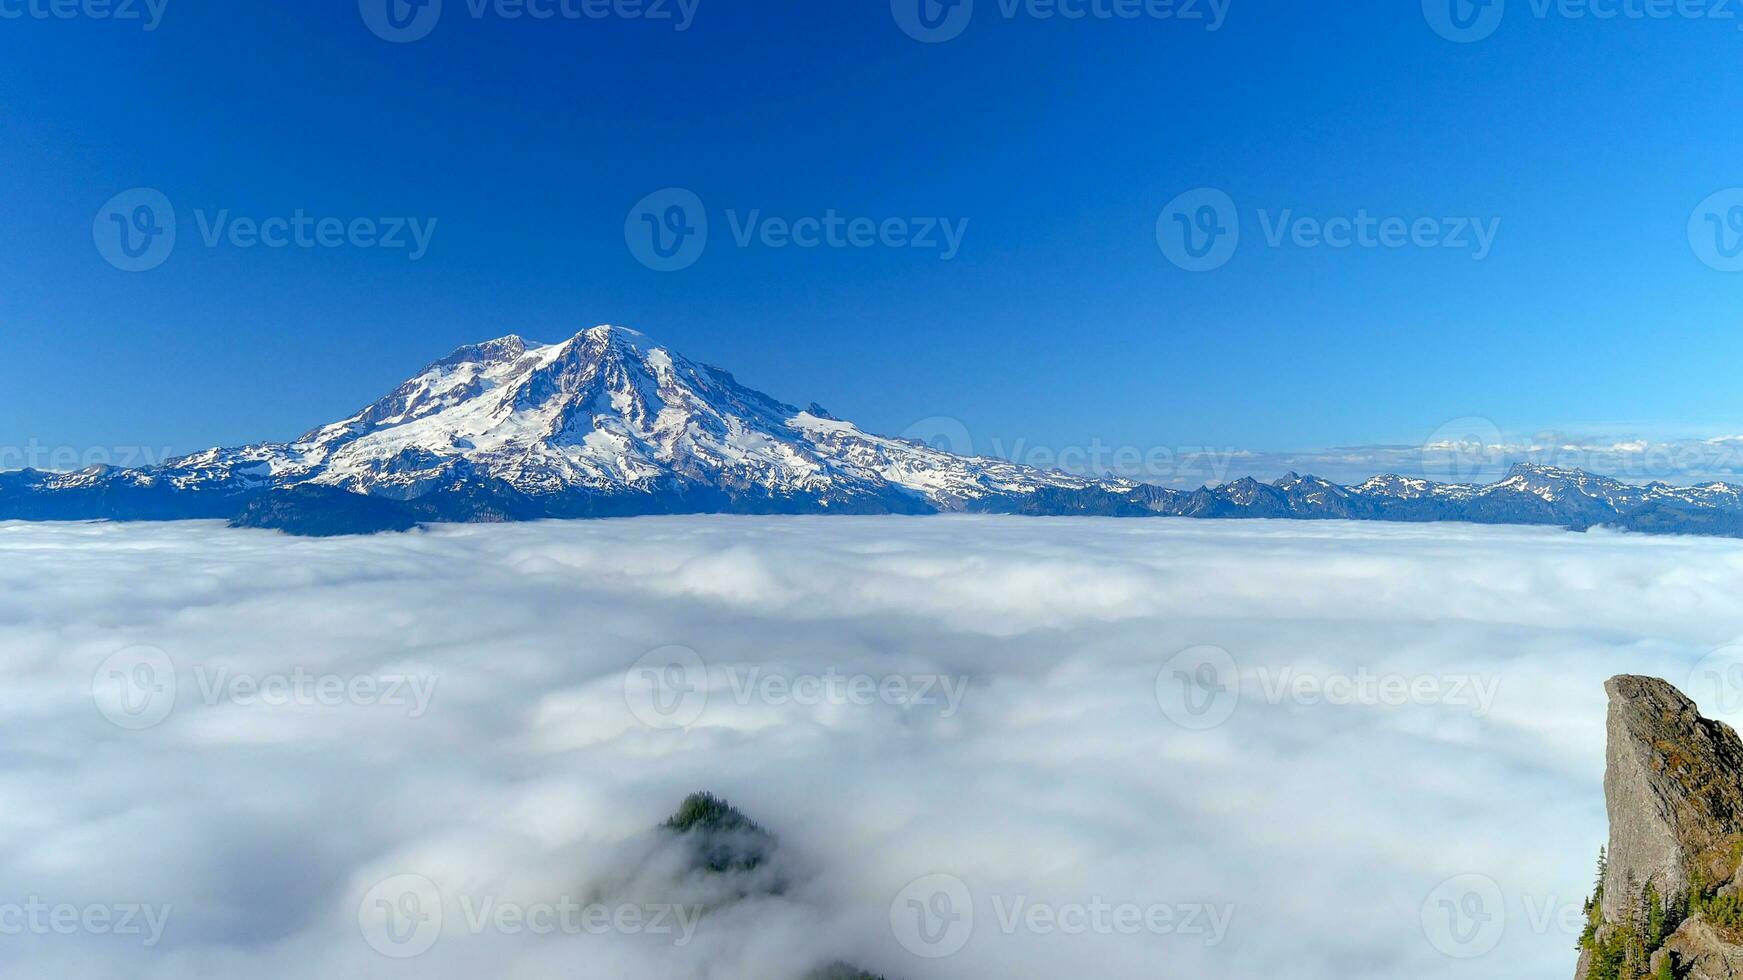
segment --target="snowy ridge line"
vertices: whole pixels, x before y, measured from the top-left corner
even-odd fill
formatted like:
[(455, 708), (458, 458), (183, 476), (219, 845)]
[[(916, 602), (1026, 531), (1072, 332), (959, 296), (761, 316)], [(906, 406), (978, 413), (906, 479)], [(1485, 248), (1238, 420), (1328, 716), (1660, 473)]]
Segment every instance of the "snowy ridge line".
[(956, 455), (921, 443), (870, 434), (814, 405), (802, 410), (739, 384), (729, 372), (684, 357), (627, 328), (600, 325), (557, 344), (537, 345), (513, 335), (457, 349), (349, 418), (318, 427), (293, 442), (208, 450), (154, 465), (126, 468), (99, 466), (72, 473), (0, 472), (0, 519), (84, 519), (151, 520), (217, 517), (304, 533), (340, 533), (405, 528), (427, 521), (492, 521), (669, 513), (800, 513), (921, 514), (963, 511), (1050, 515), (1242, 517), (1545, 524), (1580, 529), (1610, 525), (1644, 531), (1743, 535), (1743, 490), (1731, 485), (1634, 485), (1576, 470), (1520, 463), (1495, 484), (1445, 484), (1387, 474), (1350, 486), (1292, 473), (1270, 484), (1249, 478), (1187, 492), (1126, 480), (1081, 477), (993, 458)]

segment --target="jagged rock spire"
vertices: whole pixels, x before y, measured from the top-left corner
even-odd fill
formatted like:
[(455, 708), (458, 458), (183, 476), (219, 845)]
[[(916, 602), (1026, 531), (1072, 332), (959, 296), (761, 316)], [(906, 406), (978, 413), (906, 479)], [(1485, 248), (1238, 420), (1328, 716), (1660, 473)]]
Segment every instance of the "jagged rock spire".
[[(1576, 980), (1599, 974), (1598, 961), (1621, 950), (1629, 963), (1649, 954), (1653, 971), (1672, 957), (1676, 976), (1702, 980), (1743, 977), (1743, 947), (1729, 944), (1727, 928), (1716, 928), (1706, 910), (1710, 899), (1734, 896), (1743, 884), (1738, 874), (1743, 851), (1743, 741), (1730, 726), (1701, 716), (1694, 702), (1664, 680), (1624, 674), (1609, 680), (1605, 792), (1610, 827), (1597, 930), (1581, 956)], [(1669, 936), (1655, 936), (1643, 918), (1648, 893), (1657, 897)]]
[(1613, 678), (1605, 685), (1610, 697), (1605, 787), (1610, 829), (1607, 878), (1603, 910), (1606, 918), (1620, 918), (1649, 882), (1664, 896), (1683, 896), (1694, 881), (1710, 888), (1730, 883), (1739, 868), (1735, 845), (1743, 839), (1743, 741), (1728, 725), (1701, 717), (1694, 702), (1664, 680), (1626, 675)]

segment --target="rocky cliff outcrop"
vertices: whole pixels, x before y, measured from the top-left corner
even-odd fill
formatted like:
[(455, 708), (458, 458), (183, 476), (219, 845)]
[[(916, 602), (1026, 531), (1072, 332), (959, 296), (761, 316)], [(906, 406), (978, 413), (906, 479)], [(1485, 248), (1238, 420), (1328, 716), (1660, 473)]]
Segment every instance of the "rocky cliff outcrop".
[(1624, 675), (1606, 682), (1609, 698), (1605, 787), (1610, 833), (1597, 894), (1592, 899), (1576, 980), (1621, 980), (1668, 977), (1719, 980), (1743, 977), (1743, 819), (1743, 741), (1728, 725), (1701, 717), (1693, 701), (1661, 679)]

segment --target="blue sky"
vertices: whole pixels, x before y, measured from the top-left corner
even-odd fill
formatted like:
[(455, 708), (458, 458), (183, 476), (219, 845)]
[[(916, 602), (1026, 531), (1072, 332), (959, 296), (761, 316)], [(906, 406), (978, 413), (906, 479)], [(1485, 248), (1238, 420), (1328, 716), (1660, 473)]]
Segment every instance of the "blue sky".
[[(789, 402), (817, 401), (875, 431), (898, 432), (932, 415), (960, 419), (982, 451), (1016, 445), (1215, 446), (1282, 451), (1370, 443), (1416, 444), (1452, 418), (1482, 417), (1506, 432), (1743, 433), (1741, 273), (1727, 271), (1732, 189), (1742, 185), (1743, 5), (1684, 7), (1703, 16), (1601, 18), (1532, 0), (1472, 11), (1483, 38), (1459, 44), (1436, 31), (1434, 4), (1229, 2), (1215, 31), (1208, 0), (1187, 9), (1104, 0), (1084, 18), (1045, 17), (1052, 4), (989, 0), (936, 13), (949, 40), (916, 41), (913, 1), (846, 3), (667, 1), (658, 20), (627, 0), (539, 20), (481, 0), (454, 0), (395, 44), (375, 3), (271, 4), (132, 0), (143, 20), (88, 17), (97, 0), (55, 17), (46, 0), (0, 0), (0, 352), (0, 445), (198, 447), (287, 438), (353, 411), (455, 345), (512, 332), (553, 340), (600, 321), (630, 324)], [(175, 248), (148, 272), (118, 269), (98, 246), (112, 198), (143, 187), (175, 208)], [(1240, 226), (1239, 246), (1216, 269), (1192, 272), (1169, 259), (1170, 203), (1202, 187), (1223, 194)], [(665, 219), (668, 187), (686, 190), (708, 218), (707, 247), (681, 270), (650, 269), (632, 245), (639, 209)], [(336, 246), (266, 248), (234, 221), (335, 218)], [(1400, 247), (1329, 247), (1313, 223), (1362, 218), (1425, 230)], [(877, 230), (869, 247), (796, 247), (781, 225), (832, 216)], [(1704, 208), (1721, 220), (1705, 256), (1698, 248)]]

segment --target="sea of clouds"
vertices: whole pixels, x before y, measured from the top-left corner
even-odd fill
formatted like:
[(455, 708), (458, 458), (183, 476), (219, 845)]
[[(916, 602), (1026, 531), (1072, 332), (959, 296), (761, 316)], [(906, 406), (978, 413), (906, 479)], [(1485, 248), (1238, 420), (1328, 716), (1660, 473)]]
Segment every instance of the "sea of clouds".
[[(1580, 911), (1604, 832), (1602, 680), (1622, 671), (1667, 676), (1719, 717), (1743, 718), (1743, 673), (1728, 646), (1743, 638), (1743, 542), (1530, 529), (1369, 524), (941, 518), (677, 518), (445, 528), (411, 535), (318, 541), (202, 524), (0, 526), (0, 974), (43, 977), (787, 980), (836, 959), (905, 979), (1562, 977), (1572, 973)], [(693, 873), (655, 827), (696, 789), (720, 793), (781, 838), (765, 895)]]

